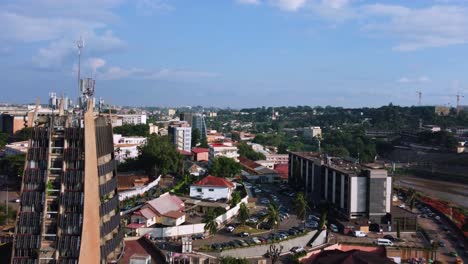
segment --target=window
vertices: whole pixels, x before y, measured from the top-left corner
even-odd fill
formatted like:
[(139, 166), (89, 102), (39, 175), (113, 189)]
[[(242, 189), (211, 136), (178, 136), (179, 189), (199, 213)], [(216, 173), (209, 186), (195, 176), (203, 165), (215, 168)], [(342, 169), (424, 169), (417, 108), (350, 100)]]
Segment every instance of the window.
[(197, 188), (197, 190), (196, 188), (197, 192), (202, 192), (202, 188)]
[(213, 192), (215, 190), (213, 189), (209, 189), (210, 192)]

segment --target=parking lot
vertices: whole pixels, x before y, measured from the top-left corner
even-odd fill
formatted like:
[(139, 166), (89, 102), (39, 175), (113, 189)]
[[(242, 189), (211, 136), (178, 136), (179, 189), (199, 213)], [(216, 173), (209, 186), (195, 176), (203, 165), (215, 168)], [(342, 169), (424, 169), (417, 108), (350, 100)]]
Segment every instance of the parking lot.
[[(203, 239), (193, 240), (193, 246), (195, 250), (199, 249), (201, 245), (211, 245), (216, 244), (220, 245), (225, 243), (225, 246), (232, 241), (237, 240), (242, 240), (251, 245), (255, 244), (254, 240), (258, 238), (262, 244), (263, 243), (274, 240), (272, 239), (282, 240), (286, 238), (286, 236), (299, 235), (304, 228), (304, 224), (302, 220), (297, 219), (295, 213), (294, 200), (294, 196), (287, 196), (285, 191), (280, 191), (279, 185), (267, 184), (255, 184), (255, 185), (247, 183), (246, 187), (251, 189), (251, 191), (257, 199), (254, 207), (249, 208), (250, 218), (248, 222), (252, 222), (248, 225), (254, 227), (258, 224), (259, 232), (254, 234), (249, 233), (249, 237), (241, 237), (236, 230), (239, 226), (239, 222), (235, 218), (225, 227), (221, 229), (213, 236)], [(257, 221), (265, 215), (269, 201), (276, 203), (282, 213), (282, 219), (277, 229), (271, 229), (264, 223), (260, 223)], [(228, 226), (233, 226), (235, 229), (231, 232), (225, 229)]]

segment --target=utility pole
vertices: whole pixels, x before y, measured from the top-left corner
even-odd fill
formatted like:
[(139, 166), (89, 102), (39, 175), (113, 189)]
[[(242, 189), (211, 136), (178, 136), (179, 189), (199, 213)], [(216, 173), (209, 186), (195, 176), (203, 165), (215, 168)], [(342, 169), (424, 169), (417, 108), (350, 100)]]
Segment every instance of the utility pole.
[(79, 39), (76, 44), (78, 49), (78, 87), (79, 91), (81, 89), (80, 84), (80, 76), (81, 60), (81, 56), (82, 50), (84, 47), (84, 42), (80, 35), (80, 39)]

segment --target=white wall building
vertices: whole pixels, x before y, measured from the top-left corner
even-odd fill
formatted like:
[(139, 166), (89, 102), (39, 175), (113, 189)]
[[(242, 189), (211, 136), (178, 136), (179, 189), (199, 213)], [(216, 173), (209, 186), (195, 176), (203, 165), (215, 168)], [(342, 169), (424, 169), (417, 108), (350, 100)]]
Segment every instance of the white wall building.
[(235, 189), (235, 185), (231, 182), (223, 178), (212, 176), (210, 175), (190, 186), (190, 197), (200, 199), (205, 199), (213, 201), (216, 201), (220, 199), (225, 199), (229, 200), (232, 194)]
[(177, 149), (182, 150), (187, 152), (191, 152), (191, 140), (192, 129), (188, 124), (186, 121), (180, 121), (182, 122), (175, 123), (169, 126), (169, 130), (168, 131), (171, 138), (172, 143), (176, 145)]
[(143, 137), (125, 137), (119, 134), (114, 134), (113, 137), (114, 146), (115, 160), (119, 162), (123, 162), (129, 158), (136, 158), (139, 154), (138, 147), (147, 143), (147, 138)]
[(265, 156), (267, 161), (274, 162), (274, 164), (288, 164), (289, 159), (289, 155), (287, 154), (266, 154)]
[(230, 158), (232, 158), (237, 161), (239, 161), (238, 159), (239, 155), (238, 152), (238, 148), (230, 143), (224, 142), (226, 143), (215, 143), (210, 145), (209, 150), (209, 161), (211, 162), (217, 157), (222, 156)]
[(147, 115), (145, 114), (121, 114), (116, 116), (122, 118), (122, 123), (125, 124), (130, 124), (135, 125), (142, 124), (146, 124), (147, 120)]
[(306, 127), (302, 129), (303, 131), (303, 136), (306, 138), (312, 138), (321, 137), (322, 133), (321, 128), (317, 126), (313, 127)]

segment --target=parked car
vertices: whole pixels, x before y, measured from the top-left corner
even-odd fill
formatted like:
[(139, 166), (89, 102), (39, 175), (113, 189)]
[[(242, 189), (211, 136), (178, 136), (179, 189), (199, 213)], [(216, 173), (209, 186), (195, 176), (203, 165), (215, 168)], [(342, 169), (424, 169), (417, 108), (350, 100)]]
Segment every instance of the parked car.
[(407, 206), (405, 204), (402, 204), (398, 205), (398, 207), (403, 209)]
[(457, 252), (453, 251), (448, 253), (449, 255), (450, 256), (454, 257), (458, 257), (458, 256)]
[(321, 219), (320, 218), (314, 215), (310, 214), (308, 217), (308, 220), (313, 220), (317, 222)]
[(304, 251), (306, 250), (302, 247), (294, 247), (290, 249), (290, 252), (295, 253), (305, 252)]
[(201, 239), (205, 239), (205, 235), (203, 234), (194, 234), (193, 236), (192, 234), (192, 239), (195, 240)]
[(213, 250), (220, 251), (222, 250), (222, 248), (220, 244), (212, 244), (211, 246)]
[(252, 241), (256, 244), (259, 245), (257, 244), (262, 244), (261, 240), (260, 239), (256, 237), (252, 237)]
[(246, 222), (249, 223), (257, 224), (256, 223), (258, 222), (258, 218), (254, 217), (249, 218)]
[(226, 227), (226, 231), (231, 232), (232, 233), (235, 229), (235, 227), (230, 225)]
[(365, 232), (361, 231), (358, 231), (356, 230), (352, 232), (352, 235), (355, 237), (367, 237), (367, 234)]
[(375, 242), (377, 245), (389, 246), (393, 246), (393, 242), (388, 239), (382, 238), (377, 239)]
[(335, 232), (336, 233), (340, 232), (339, 231), (338, 227), (336, 225), (332, 224), (330, 224), (330, 227), (329, 225), (331, 231)]
[(438, 247), (445, 247), (446, 246), (444, 242), (443, 241), (439, 241), (438, 245), (440, 246)]
[(396, 240), (392, 235), (384, 235), (383, 238), (386, 239), (387, 239), (393, 242)]
[(238, 236), (243, 237), (248, 237), (250, 234), (247, 232), (242, 232), (238, 234), (240, 235)]

